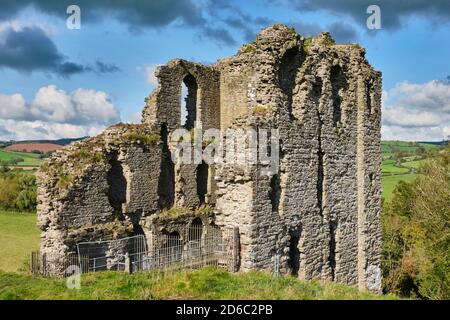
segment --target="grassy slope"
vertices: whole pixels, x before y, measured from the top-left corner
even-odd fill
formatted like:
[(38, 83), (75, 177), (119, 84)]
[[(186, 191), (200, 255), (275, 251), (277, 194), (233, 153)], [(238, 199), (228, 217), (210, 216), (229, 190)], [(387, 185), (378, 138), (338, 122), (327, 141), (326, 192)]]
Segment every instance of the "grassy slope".
[(11, 152), (3, 150), (0, 149), (0, 160), (10, 160), (16, 158), (22, 158), (25, 160), (17, 165), (22, 166), (31, 166), (36, 167), (40, 165), (42, 161), (43, 160), (39, 159), (39, 155), (37, 154), (32, 153), (16, 152)]
[(36, 214), (17, 213), (5, 212), (0, 211), (0, 270), (5, 271), (15, 271), (23, 266), (29, 256), (31, 251), (38, 249), (40, 233), (36, 225)]
[(394, 160), (384, 160), (382, 163), (382, 171), (383, 175), (390, 174), (398, 174), (403, 173), (405, 174), (409, 172), (409, 169), (396, 166)]
[(414, 180), (417, 176), (416, 174), (400, 174), (402, 175), (384, 176), (382, 178), (382, 186), (383, 190), (382, 195), (385, 199), (387, 201), (391, 200), (393, 191), (397, 183), (400, 181), (410, 182)]
[(275, 277), (262, 272), (253, 272), (238, 274), (231, 274), (221, 270), (210, 268), (206, 268), (201, 270), (192, 272), (179, 272), (160, 278), (155, 277), (148, 273), (140, 273), (131, 275), (121, 272), (107, 272), (81, 275), (81, 290), (68, 290), (65, 285), (65, 280), (59, 279), (50, 279), (16, 274), (0, 273), (0, 299), (257, 299), (389, 299), (395, 299), (393, 295), (380, 296), (367, 292), (361, 292), (354, 288), (345, 285), (333, 283), (321, 283), (317, 281), (300, 281), (292, 277)]
[(392, 148), (390, 147), (393, 147), (397, 149), (402, 152), (413, 154), (415, 153), (418, 146), (422, 147), (427, 151), (431, 149), (437, 148), (438, 146), (430, 144), (425, 143), (411, 144), (409, 142), (403, 141), (381, 141), (381, 147), (383, 156), (388, 155), (392, 153)]
[[(399, 181), (411, 182), (416, 178), (417, 174), (408, 174), (408, 168), (416, 169), (427, 160), (423, 159), (424, 160), (416, 160), (404, 162), (401, 164), (404, 168), (395, 166), (395, 160), (383, 160), (382, 167), (382, 183), (383, 191), (382, 196), (388, 201), (391, 199), (394, 188)], [(388, 157), (393, 155), (393, 148), (412, 155), (403, 159), (409, 160), (414, 157), (416, 150), (419, 146), (423, 147), (426, 151), (437, 148), (439, 146), (424, 143), (412, 144), (412, 146), (409, 142), (401, 141), (381, 141), (382, 152), (383, 158)]]
[(403, 166), (416, 169), (419, 168), (420, 165), (424, 164), (427, 160), (428, 159), (421, 159), (423, 160), (419, 160), (409, 161), (401, 164), (403, 165)]
[(82, 275), (81, 290), (67, 290), (64, 280), (36, 277), (18, 273), (7, 273), (2, 271), (17, 271), (24, 263), (29, 255), (30, 251), (37, 249), (39, 238), (39, 231), (36, 226), (36, 216), (32, 214), (26, 214), (6, 212), (0, 212), (0, 249), (0, 275), (0, 299), (356, 299), (390, 299), (394, 296), (377, 296), (367, 292), (360, 292), (354, 288), (339, 284), (327, 283), (322, 284), (316, 281), (302, 281), (289, 277), (281, 277), (275, 278), (270, 275), (260, 272), (256, 272), (234, 275), (222, 271), (208, 268), (194, 273), (180, 272), (160, 278), (151, 273), (142, 273), (131, 275), (119, 272), (108, 272)]

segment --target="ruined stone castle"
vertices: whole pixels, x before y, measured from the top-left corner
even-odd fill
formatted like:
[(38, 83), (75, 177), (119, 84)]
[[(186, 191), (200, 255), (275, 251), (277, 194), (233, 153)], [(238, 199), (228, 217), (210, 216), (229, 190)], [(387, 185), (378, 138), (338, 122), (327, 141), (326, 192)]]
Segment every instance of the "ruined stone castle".
[[(213, 225), (222, 230), (236, 229), (239, 245), (236, 252), (234, 271), (265, 270), (295, 275), (303, 279), (319, 279), (340, 282), (377, 291), (380, 287), (380, 259), (381, 241), (380, 218), (381, 193), (380, 178), (380, 134), (381, 74), (370, 66), (365, 57), (365, 50), (354, 44), (336, 44), (327, 32), (307, 39), (284, 25), (275, 25), (261, 31), (254, 42), (242, 46), (235, 56), (223, 59), (210, 66), (177, 59), (157, 68), (158, 86), (145, 101), (141, 124), (120, 124), (112, 126), (96, 137), (72, 144), (54, 154), (41, 168), (38, 174), (38, 223), (42, 232), (40, 253), (46, 255), (54, 274), (60, 273), (67, 255), (76, 251), (76, 244), (83, 241), (118, 239), (138, 234), (177, 234), (183, 240), (192, 224)], [(279, 132), (279, 170), (271, 175), (259, 174), (266, 164), (180, 164), (172, 160), (173, 145), (170, 139), (171, 133), (182, 126), (190, 130), (199, 124), (203, 129), (218, 128), (222, 133), (228, 128), (276, 128)], [(187, 87), (186, 112), (182, 112), (182, 82)]]

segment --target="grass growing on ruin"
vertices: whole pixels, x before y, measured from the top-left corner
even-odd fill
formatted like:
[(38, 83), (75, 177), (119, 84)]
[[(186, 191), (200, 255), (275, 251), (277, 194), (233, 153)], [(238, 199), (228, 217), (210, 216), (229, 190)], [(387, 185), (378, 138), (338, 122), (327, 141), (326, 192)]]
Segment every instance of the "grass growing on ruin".
[(156, 133), (147, 134), (147, 133), (132, 132), (125, 135), (126, 136), (124, 137), (130, 141), (140, 142), (146, 144), (154, 144), (160, 141), (160, 135)]
[(0, 211), (0, 271), (16, 271), (23, 266), (29, 257), (31, 251), (38, 249), (39, 243), (40, 232), (36, 225), (36, 214), (11, 212)]
[(244, 45), (241, 49), (241, 52), (246, 53), (252, 53), (256, 51), (257, 50), (255, 46), (252, 44), (248, 44)]
[(194, 211), (188, 208), (178, 208), (174, 207), (169, 209), (165, 209), (161, 211), (157, 214), (157, 217), (161, 219), (168, 219), (176, 217), (180, 217), (186, 215), (194, 215), (192, 214), (201, 215), (211, 213), (213, 212), (213, 209), (209, 206), (204, 206)]
[(274, 277), (267, 273), (254, 271), (240, 274), (231, 274), (225, 271), (213, 268), (204, 268), (204, 269), (192, 272), (178, 272), (159, 278), (147, 273), (140, 273), (129, 275), (122, 272), (106, 272), (86, 274), (81, 276), (81, 290), (70, 290), (66, 288), (64, 279), (53, 279), (6, 273), (0, 273), (0, 299), (256, 299), (310, 299), (314, 300), (325, 299), (393, 299), (397, 297), (390, 295), (379, 296), (368, 292), (361, 292), (356, 289), (345, 285), (333, 283), (321, 283), (317, 281), (300, 281), (292, 277)]

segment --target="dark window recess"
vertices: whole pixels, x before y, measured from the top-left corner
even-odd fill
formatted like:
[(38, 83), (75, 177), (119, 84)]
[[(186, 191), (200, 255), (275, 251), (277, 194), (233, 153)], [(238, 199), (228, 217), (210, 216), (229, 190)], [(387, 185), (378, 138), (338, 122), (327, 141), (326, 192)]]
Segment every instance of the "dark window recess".
[(368, 112), (369, 115), (371, 115), (372, 111), (372, 104), (371, 89), (371, 85), (369, 81), (366, 81), (365, 85), (366, 93), (366, 100)]
[(292, 232), (291, 235), (289, 246), (289, 255), (288, 266), (290, 270), (291, 275), (296, 276), (298, 276), (298, 274), (300, 267), (300, 251), (298, 247), (299, 243), (300, 236), (299, 232)]
[(198, 86), (195, 78), (190, 73), (183, 79), (182, 88), (181, 115), (181, 125), (188, 129), (192, 129), (195, 125), (197, 109), (197, 102)]
[(201, 219), (199, 218), (195, 218), (192, 222), (189, 231), (189, 241), (197, 241), (201, 239), (203, 230), (203, 224)]
[(348, 86), (346, 77), (341, 67), (339, 66), (333, 66), (331, 69), (331, 74), (330, 76), (332, 88), (333, 112), (333, 121), (335, 125), (341, 121), (342, 115), (342, 98), (338, 91), (342, 90), (347, 90), (347, 86)]
[(293, 99), (293, 92), (295, 85), (295, 81), (298, 71), (302, 64), (305, 59), (305, 55), (300, 49), (299, 47), (294, 47), (286, 51), (281, 60), (278, 73), (279, 85), (281, 89), (286, 96), (287, 100), (287, 107), (290, 117), (293, 117), (292, 111)]
[(201, 205), (205, 203), (205, 195), (207, 194), (208, 190), (208, 183), (209, 167), (203, 160), (202, 162), (197, 168), (196, 176), (197, 190), (197, 194)]
[(160, 167), (160, 174), (158, 182), (158, 204), (160, 208), (170, 208), (173, 204), (174, 200), (175, 186), (175, 171), (174, 164), (171, 157), (171, 153), (168, 144), (168, 137), (169, 133), (166, 124), (162, 124), (160, 133), (162, 142), (162, 157)]
[(312, 94), (312, 98), (317, 109), (318, 127), (317, 138), (318, 136), (318, 144), (317, 157), (318, 161), (317, 174), (317, 183), (316, 187), (317, 195), (317, 205), (321, 216), (323, 213), (323, 202), (324, 180), (324, 153), (322, 143), (322, 130), (323, 122), (321, 114), (319, 108), (319, 101), (322, 90), (322, 81), (318, 80), (313, 87)]
[(175, 231), (169, 234), (168, 239), (167, 245), (168, 245), (168, 257), (169, 262), (176, 262), (181, 261), (183, 249), (183, 244), (179, 233)]
[(329, 260), (328, 258), (331, 274), (332, 279), (334, 282), (335, 277), (336, 261), (336, 238), (337, 222), (335, 221), (331, 221), (330, 224), (330, 236), (329, 249), (330, 247), (329, 256)]
[(127, 180), (124, 175), (122, 163), (113, 158), (109, 163), (111, 167), (107, 174), (107, 180), (109, 188), (108, 191), (108, 197), (110, 205), (113, 207), (116, 214), (122, 214), (122, 204), (126, 203)]
[(317, 156), (318, 156), (317, 180), (317, 203), (321, 216), (323, 213), (323, 202), (324, 180), (324, 153), (322, 147), (322, 141), (321, 136), (319, 136)]
[(270, 185), (269, 196), (271, 203), (272, 208), (272, 212), (277, 212), (279, 211), (279, 207), (281, 191), (280, 178), (278, 174), (274, 174), (276, 175), (273, 175), (270, 181)]

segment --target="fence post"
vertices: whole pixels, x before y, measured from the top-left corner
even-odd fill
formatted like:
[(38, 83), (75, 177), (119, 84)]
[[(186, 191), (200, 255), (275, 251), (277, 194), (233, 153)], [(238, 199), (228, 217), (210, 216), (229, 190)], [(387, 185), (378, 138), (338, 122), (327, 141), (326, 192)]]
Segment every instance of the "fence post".
[(132, 273), (131, 258), (130, 260), (129, 256), (127, 252), (125, 255), (125, 269), (124, 267), (125, 272), (130, 274)]
[(42, 266), (42, 270), (41, 273), (43, 276), (47, 276), (47, 264), (46, 253), (43, 253), (41, 257), (42, 257), (42, 261), (41, 262)]
[(233, 227), (233, 229), (229, 231), (231, 232), (230, 238), (228, 242), (228, 249), (229, 257), (228, 268), (230, 272), (237, 272), (239, 269), (240, 260), (239, 239), (240, 235), (239, 234), (239, 227)]

